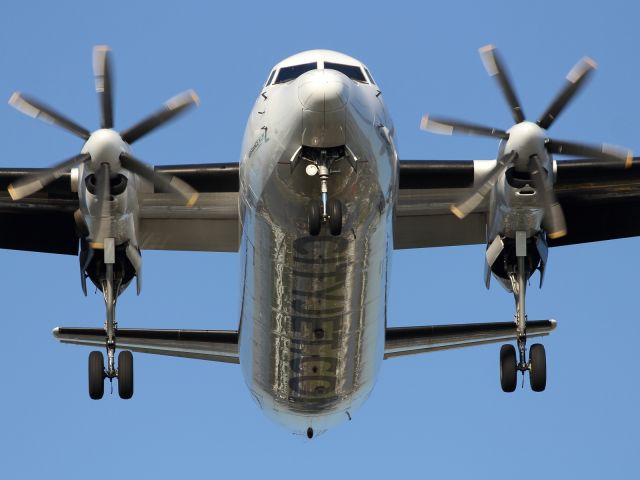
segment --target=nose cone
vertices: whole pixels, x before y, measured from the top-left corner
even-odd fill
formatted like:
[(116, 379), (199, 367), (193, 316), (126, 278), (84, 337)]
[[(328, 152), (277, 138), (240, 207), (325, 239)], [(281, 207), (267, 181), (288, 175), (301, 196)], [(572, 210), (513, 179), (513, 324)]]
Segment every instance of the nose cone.
[(542, 158), (546, 154), (545, 145), (545, 133), (543, 129), (536, 124), (531, 122), (526, 121), (517, 124), (508, 130), (509, 137), (506, 143), (505, 152), (516, 151), (518, 152), (520, 159), (527, 159), (532, 155), (538, 155)]
[(317, 112), (331, 112), (344, 108), (348, 102), (350, 94), (351, 81), (344, 75), (339, 72), (332, 70), (313, 70), (306, 73), (299, 78), (298, 95), (300, 102), (305, 109)]

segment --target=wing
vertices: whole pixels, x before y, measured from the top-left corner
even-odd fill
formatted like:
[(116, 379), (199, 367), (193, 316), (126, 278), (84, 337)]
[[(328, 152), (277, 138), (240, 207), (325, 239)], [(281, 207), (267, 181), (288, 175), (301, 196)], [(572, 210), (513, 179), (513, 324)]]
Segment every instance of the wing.
[[(238, 337), (238, 331), (186, 330), (118, 329), (117, 334), (117, 343), (119, 348), (137, 352), (169, 356), (198, 359), (228, 363), (239, 364)], [(105, 347), (105, 330), (101, 328), (78, 328), (58, 327), (53, 330), (53, 335), (62, 343), (96, 347)]]
[[(439, 161), (401, 161), (398, 199), (394, 227), (394, 249), (417, 248), (485, 243), (486, 205), (482, 205), (463, 220), (456, 218), (449, 210), (451, 205), (468, 196), (472, 188), (480, 184), (485, 176), (495, 165), (495, 160)], [(623, 169), (618, 166), (604, 163), (595, 167), (593, 161), (577, 160), (563, 160), (557, 162), (555, 190), (566, 217), (568, 235), (559, 239), (549, 241), (549, 246), (557, 246), (621, 238), (640, 235), (640, 157), (635, 157), (631, 169)]]
[[(514, 322), (463, 324), (452, 325), (422, 326), (391, 328), (386, 328), (384, 358), (386, 359), (394, 357), (424, 353), (495, 343), (509, 342), (516, 339), (516, 326)], [(527, 321), (527, 337), (533, 337), (546, 336), (556, 328), (556, 320)]]
[[(201, 194), (195, 207), (188, 208), (174, 195), (151, 191), (139, 194), (141, 204), (140, 215), (140, 241), (142, 249), (213, 251), (236, 252), (239, 247), (239, 229), (238, 196), (239, 180), (237, 163), (221, 164), (183, 165), (154, 167), (156, 171), (177, 176), (194, 187)], [(66, 173), (37, 193), (16, 202), (8, 196), (7, 187), (19, 179), (43, 170), (22, 168), (18, 169), (0, 169), (0, 248), (77, 255), (79, 242), (74, 215), (79, 206), (77, 193), (73, 191), (71, 173)]]

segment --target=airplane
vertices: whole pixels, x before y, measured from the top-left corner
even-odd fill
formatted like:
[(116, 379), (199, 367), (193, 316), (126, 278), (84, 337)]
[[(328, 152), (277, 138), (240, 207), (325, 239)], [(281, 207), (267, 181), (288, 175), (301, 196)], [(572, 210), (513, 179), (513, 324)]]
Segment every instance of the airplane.
[[(370, 395), (383, 359), (495, 343), (517, 342), (520, 359), (511, 343), (501, 346), (500, 374), (503, 391), (514, 391), (518, 372), (528, 373), (533, 391), (545, 390), (546, 360), (543, 344), (532, 344), (527, 361), (526, 340), (551, 334), (556, 320), (528, 320), (525, 310), (526, 282), (537, 268), (543, 274), (549, 247), (640, 235), (638, 198), (639, 160), (623, 149), (547, 139), (546, 130), (588, 78), (595, 64), (586, 60), (570, 73), (566, 86), (537, 123), (527, 122), (500, 57), (493, 46), (480, 49), (490, 74), (496, 77), (512, 109), (515, 125), (506, 131), (435, 117), (422, 119), (425, 129), (486, 135), (501, 139), (496, 160), (400, 160), (394, 143), (395, 129), (379, 88), (366, 65), (352, 57), (330, 50), (309, 50), (284, 59), (271, 69), (246, 123), (240, 162), (149, 166), (133, 155), (131, 144), (199, 103), (193, 90), (172, 98), (158, 111), (122, 132), (114, 130), (112, 56), (110, 48), (98, 45), (93, 52), (95, 83), (101, 106), (100, 128), (90, 131), (35, 98), (16, 92), (9, 102), (20, 111), (59, 126), (84, 140), (80, 152), (48, 169), (2, 168), (0, 174), (1, 248), (79, 255), (81, 288), (86, 296), (88, 279), (103, 293), (106, 313), (104, 327), (57, 327), (52, 333), (60, 342), (106, 349), (107, 361), (100, 349), (89, 353), (88, 384), (91, 399), (103, 398), (105, 380), (117, 380), (120, 398), (133, 397), (133, 352), (146, 353), (239, 364), (252, 397), (265, 414), (294, 433), (312, 438), (349, 419)], [(486, 285), (492, 273), (516, 298), (515, 321), (387, 328), (388, 271), (393, 249), (486, 244)], [(241, 256), (241, 306), (237, 331), (119, 328), (116, 318), (116, 301), (135, 278), (138, 295), (142, 287), (142, 250), (165, 250), (239, 252)], [(589, 157), (556, 162), (552, 154)]]

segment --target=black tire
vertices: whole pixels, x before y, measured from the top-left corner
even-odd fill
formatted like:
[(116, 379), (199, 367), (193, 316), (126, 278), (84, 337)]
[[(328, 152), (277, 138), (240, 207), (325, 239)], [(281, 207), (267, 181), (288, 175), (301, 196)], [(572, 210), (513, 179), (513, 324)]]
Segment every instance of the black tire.
[(321, 228), (321, 213), (320, 206), (315, 202), (311, 202), (308, 209), (308, 221), (309, 233), (311, 236), (315, 236), (319, 235)]
[(547, 375), (546, 368), (546, 354), (544, 345), (540, 344), (533, 344), (530, 348), (529, 356), (530, 364), (530, 369), (529, 376), (531, 389), (535, 392), (541, 392), (545, 390), (546, 386), (546, 379)]
[(94, 400), (98, 400), (102, 398), (104, 394), (104, 380), (105, 376), (104, 369), (104, 357), (101, 351), (92, 351), (89, 356), (88, 367), (88, 385), (90, 398)]
[(336, 199), (329, 199), (327, 206), (329, 218), (329, 226), (331, 235), (336, 236), (340, 235), (342, 231), (342, 205), (340, 201)]
[(121, 399), (129, 399), (133, 396), (134, 388), (133, 358), (131, 351), (121, 351), (118, 356), (118, 392)]
[(517, 372), (516, 351), (514, 346), (510, 344), (506, 344), (501, 347), (500, 354), (500, 379), (502, 390), (505, 392), (513, 392), (517, 385)]

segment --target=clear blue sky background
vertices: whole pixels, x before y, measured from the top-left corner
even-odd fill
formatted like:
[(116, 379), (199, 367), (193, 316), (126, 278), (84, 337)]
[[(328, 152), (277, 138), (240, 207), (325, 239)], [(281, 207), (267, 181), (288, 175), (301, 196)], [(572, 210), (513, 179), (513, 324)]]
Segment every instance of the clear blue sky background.
[[(132, 401), (120, 401), (115, 394), (97, 402), (89, 400), (86, 385), (87, 349), (56, 344), (49, 332), (57, 325), (101, 326), (105, 314), (101, 296), (82, 297), (76, 257), (0, 251), (1, 346), (2, 384), (0, 388), (0, 478), (146, 478), (303, 476), (307, 478), (383, 477), (569, 478), (632, 478), (638, 475), (637, 458), (640, 396), (637, 365), (639, 240), (631, 239), (552, 250), (545, 288), (529, 291), (529, 318), (558, 318), (559, 328), (545, 343), (548, 354), (549, 386), (543, 395), (524, 388), (509, 396), (499, 390), (498, 345), (385, 361), (372, 397), (351, 421), (310, 442), (293, 436), (265, 418), (252, 402), (237, 366), (136, 354), (136, 393)], [(588, 86), (551, 129), (558, 138), (622, 144), (640, 152), (637, 115), (640, 110), (637, 8), (633, 1), (580, 2), (449, 1), (445, 2), (223, 2), (4, 2), (0, 12), (0, 98), (18, 89), (41, 98), (92, 130), (99, 122), (91, 68), (91, 49), (94, 44), (110, 43), (116, 56), (116, 128), (126, 128), (179, 91), (194, 87), (202, 98), (202, 107), (135, 145), (135, 154), (153, 164), (238, 161), (245, 119), (272, 65), (282, 58), (310, 47), (341, 50), (366, 62), (379, 84), (397, 127), (401, 159), (493, 159), (497, 144), (488, 138), (440, 137), (418, 131), (419, 118), (427, 111), (504, 127), (510, 126), (510, 116), (497, 87), (484, 71), (476, 49), (488, 43), (497, 44), (506, 60), (527, 114), (534, 119), (555, 95), (570, 67), (584, 55), (591, 55), (601, 67)], [(119, 325), (166, 328), (237, 328), (240, 260), (237, 254), (144, 252), (144, 293), (126, 292), (119, 304)], [(513, 298), (496, 286), (487, 292), (482, 283), (483, 246), (398, 252), (394, 255), (389, 314), (390, 325), (429, 324), (512, 320)], [(66, 132), (25, 117), (7, 106), (0, 108), (0, 166), (47, 166), (79, 151), (82, 143)]]

